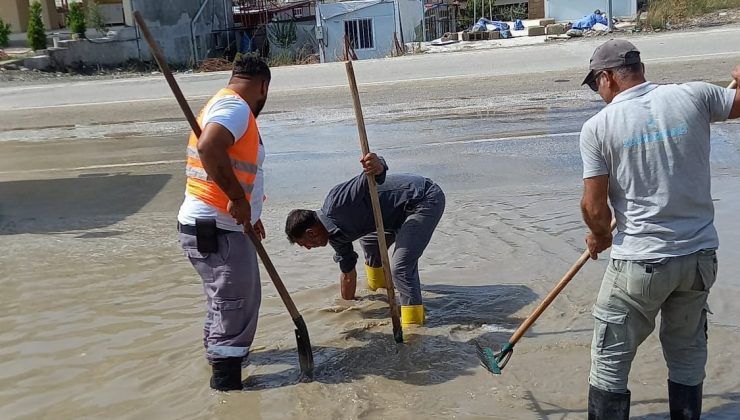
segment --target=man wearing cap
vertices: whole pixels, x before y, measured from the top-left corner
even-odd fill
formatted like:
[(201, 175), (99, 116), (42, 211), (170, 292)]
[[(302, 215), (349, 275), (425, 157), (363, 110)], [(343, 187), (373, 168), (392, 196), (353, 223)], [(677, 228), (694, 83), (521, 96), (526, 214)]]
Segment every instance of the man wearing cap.
[[(740, 117), (740, 95), (737, 91), (699, 82), (676, 85), (659, 85), (646, 81), (639, 50), (625, 40), (610, 40), (596, 49), (590, 61), (590, 71), (583, 83), (601, 96), (608, 105), (583, 125), (580, 137), (584, 184), (581, 206), (584, 219), (590, 230), (586, 242), (592, 259), (611, 246), (611, 260), (605, 273), (593, 312), (595, 320), (588, 406), (589, 419), (628, 419), (631, 394), (627, 387), (629, 372), (638, 347), (654, 329), (656, 314), (661, 311), (660, 338), (669, 372), (668, 385), (671, 419), (698, 419), (701, 413), (702, 391), (707, 355), (707, 296), (716, 276), (718, 237), (713, 223), (714, 212), (710, 188), (710, 123)], [(613, 238), (610, 227), (612, 213), (608, 202), (614, 210), (618, 230)], [(739, 66), (732, 73), (734, 80), (740, 80)]]
[(206, 312), (203, 341), (206, 349), (206, 357), (212, 368), (211, 387), (218, 391), (242, 390), (241, 367), (248, 354), (255, 335), (261, 298), (260, 279), (255, 248), (243, 232), (252, 227), (262, 239), (266, 235), (260, 219), (263, 201), (264, 181), (262, 166), (265, 154), (256, 120), (266, 102), (271, 75), (269, 67), (261, 58), (244, 56), (235, 61), (232, 75), (227, 86), (219, 91), (205, 106), (198, 117), (198, 122), (203, 129), (200, 139), (191, 133), (187, 149), (186, 182), (185, 196), (177, 217), (180, 243), (191, 263), (202, 279), (206, 300)]

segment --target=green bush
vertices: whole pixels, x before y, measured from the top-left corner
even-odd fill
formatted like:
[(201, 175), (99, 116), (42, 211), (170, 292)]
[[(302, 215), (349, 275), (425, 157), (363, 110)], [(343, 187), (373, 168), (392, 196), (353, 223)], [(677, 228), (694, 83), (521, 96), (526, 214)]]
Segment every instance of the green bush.
[(0, 17), (0, 47), (7, 47), (9, 43), (9, 35), (11, 32), (11, 26), (9, 23), (5, 23)]
[(35, 0), (30, 7), (30, 17), (27, 32), (27, 36), (28, 46), (35, 51), (45, 49), (47, 46), (47, 39), (42, 18), (42, 4)]
[(68, 26), (73, 33), (78, 34), (83, 38), (85, 37), (86, 27), (86, 18), (84, 9), (84, 5), (81, 3), (70, 3), (67, 18), (67, 22)]

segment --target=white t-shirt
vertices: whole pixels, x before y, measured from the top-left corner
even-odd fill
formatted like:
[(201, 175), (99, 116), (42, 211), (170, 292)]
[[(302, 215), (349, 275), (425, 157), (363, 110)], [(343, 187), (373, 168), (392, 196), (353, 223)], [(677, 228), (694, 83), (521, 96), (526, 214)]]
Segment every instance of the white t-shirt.
[[(236, 143), (247, 132), (251, 112), (248, 105), (243, 99), (229, 96), (213, 102), (209, 108), (204, 111), (201, 123), (203, 127), (210, 123), (216, 123), (231, 131)], [(242, 231), (243, 227), (237, 225), (234, 219), (227, 213), (222, 212), (191, 195), (186, 192), (184, 201), (181, 206), (178, 215), (178, 222), (184, 225), (195, 225), (196, 218), (215, 218), (217, 226), (222, 229), (236, 231)], [(265, 157), (264, 146), (260, 140), (258, 155), (258, 169), (250, 201), (252, 214), (250, 219), (253, 225), (261, 216), (264, 197), (264, 175), (262, 167)]]
[(700, 82), (677, 85), (659, 85), (647, 82), (620, 93), (612, 102), (583, 125), (580, 140), (580, 145), (584, 168), (583, 177), (588, 178), (602, 175), (609, 175), (609, 197), (618, 225), (611, 252), (611, 258), (629, 260), (647, 260), (688, 255), (703, 249), (717, 248), (719, 243), (714, 224), (714, 211), (711, 192), (710, 157), (710, 122), (728, 120), (736, 91)]

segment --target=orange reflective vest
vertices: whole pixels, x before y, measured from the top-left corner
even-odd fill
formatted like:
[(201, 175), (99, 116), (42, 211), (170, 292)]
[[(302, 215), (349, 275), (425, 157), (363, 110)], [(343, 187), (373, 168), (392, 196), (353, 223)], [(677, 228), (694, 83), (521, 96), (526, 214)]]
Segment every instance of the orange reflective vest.
[[(243, 136), (234, 143), (228, 150), (234, 172), (246, 195), (246, 199), (250, 201), (258, 169), (258, 157), (260, 136), (254, 115), (250, 112), (248, 127)], [(187, 178), (186, 187), (187, 193), (216, 208), (226, 213), (229, 200), (227, 196), (208, 176), (200, 159), (197, 149), (198, 138), (191, 132), (188, 143), (186, 173)], [(222, 98), (232, 96), (243, 100), (237, 93), (230, 89), (223, 88), (219, 91), (206, 105), (201, 111), (197, 119), (202, 128), (202, 120), (204, 111), (209, 108), (214, 102)]]

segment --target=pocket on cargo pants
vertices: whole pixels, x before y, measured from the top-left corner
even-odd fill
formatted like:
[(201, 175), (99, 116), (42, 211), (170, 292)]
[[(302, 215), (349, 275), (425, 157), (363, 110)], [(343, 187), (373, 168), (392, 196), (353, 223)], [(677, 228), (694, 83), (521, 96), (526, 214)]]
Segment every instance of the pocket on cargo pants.
[(626, 325), (627, 313), (605, 308), (594, 306), (593, 313), (595, 324), (592, 348), (599, 354), (606, 352), (623, 351), (627, 346), (627, 342)]
[(633, 355), (628, 338), (627, 323), (628, 314), (615, 309), (596, 305), (593, 309), (594, 325), (594, 332), (591, 350), (591, 361), (590, 384), (600, 389), (611, 392), (626, 392), (629, 371)]
[(236, 299), (214, 298), (211, 304), (211, 310), (213, 314), (213, 320), (211, 326), (211, 338), (218, 338), (229, 339), (237, 336), (241, 334), (246, 324), (246, 315), (244, 309), (246, 303), (246, 299)]

